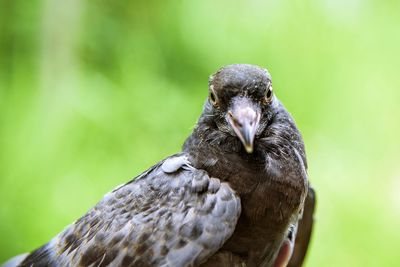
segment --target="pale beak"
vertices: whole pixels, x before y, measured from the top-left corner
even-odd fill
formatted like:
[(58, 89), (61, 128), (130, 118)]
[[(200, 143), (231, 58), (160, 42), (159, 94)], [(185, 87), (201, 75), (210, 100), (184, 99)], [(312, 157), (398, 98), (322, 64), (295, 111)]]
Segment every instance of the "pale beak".
[(228, 113), (227, 119), (232, 128), (244, 146), (247, 153), (253, 153), (254, 139), (259, 125), (260, 117), (260, 113), (253, 108), (247, 105), (244, 106), (235, 108), (233, 111), (229, 110)]

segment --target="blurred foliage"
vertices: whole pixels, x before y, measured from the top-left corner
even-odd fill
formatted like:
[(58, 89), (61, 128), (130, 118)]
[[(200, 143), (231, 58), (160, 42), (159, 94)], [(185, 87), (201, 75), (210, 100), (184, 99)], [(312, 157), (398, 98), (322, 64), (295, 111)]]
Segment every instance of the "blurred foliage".
[(400, 225), (400, 140), (399, 105), (400, 33), (399, 1), (358, 0), (186, 1), (106, 1), (102, 0), (40, 1), (0, 0), (0, 237), (0, 262), (16, 254), (28, 251), (44, 243), (96, 203), (106, 192), (136, 175), (164, 157), (177, 152), (196, 121), (207, 93), (207, 76), (223, 65), (234, 63), (251, 63), (267, 67), (273, 77), (275, 91), (294, 116), (305, 138), (309, 162), (309, 176), (318, 193), (317, 222), (306, 266), (399, 266), (400, 234), (396, 226)]

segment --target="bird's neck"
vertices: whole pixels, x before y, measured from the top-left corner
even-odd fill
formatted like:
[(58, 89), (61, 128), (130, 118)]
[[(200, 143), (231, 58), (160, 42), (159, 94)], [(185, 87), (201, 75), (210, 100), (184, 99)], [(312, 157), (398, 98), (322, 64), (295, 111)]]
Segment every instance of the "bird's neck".
[[(228, 181), (236, 191), (251, 190), (252, 184), (256, 185), (265, 168), (265, 159), (261, 154), (256, 151), (249, 155), (245, 150), (242, 144), (238, 138), (227, 133), (221, 132), (216, 126), (209, 123), (208, 121), (200, 120), (196, 126), (193, 132), (186, 141), (182, 150), (190, 155), (190, 160), (194, 167), (206, 170), (210, 176), (217, 177), (222, 180)], [(239, 173), (242, 177), (237, 177)]]

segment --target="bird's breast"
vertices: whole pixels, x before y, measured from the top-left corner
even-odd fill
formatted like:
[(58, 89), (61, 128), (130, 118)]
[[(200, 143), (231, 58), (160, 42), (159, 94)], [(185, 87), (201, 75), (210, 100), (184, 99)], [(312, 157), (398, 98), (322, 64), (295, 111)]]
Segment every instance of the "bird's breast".
[(286, 238), (289, 225), (296, 221), (303, 202), (303, 191), (290, 189), (291, 193), (288, 195), (286, 191), (279, 185), (272, 183), (266, 183), (257, 186), (252, 192), (241, 196), (242, 206), (242, 213), (237, 224), (235, 231), (223, 248), (237, 255), (241, 255), (246, 262), (248, 266), (260, 266), (261, 262), (267, 262), (272, 261), (280, 247), (284, 238)]
[(229, 182), (230, 186), (240, 195), (242, 206), (242, 212), (235, 230), (232, 236), (223, 248), (244, 257), (248, 263), (259, 263), (274, 257), (276, 251), (278, 251), (283, 239), (286, 237), (289, 225), (296, 220), (303, 204), (307, 189), (307, 181), (298, 165), (293, 163), (286, 163), (285, 169), (273, 164), (283, 164), (283, 162), (272, 162), (267, 166), (265, 161), (257, 160), (250, 160), (239, 155), (235, 154), (214, 155), (210, 152), (206, 159), (200, 167), (205, 169), (210, 175)]

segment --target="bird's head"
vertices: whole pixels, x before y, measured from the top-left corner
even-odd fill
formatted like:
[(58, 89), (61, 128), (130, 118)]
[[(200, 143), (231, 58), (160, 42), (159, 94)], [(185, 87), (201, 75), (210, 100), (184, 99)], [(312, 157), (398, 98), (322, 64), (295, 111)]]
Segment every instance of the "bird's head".
[(212, 115), (213, 120), (220, 131), (227, 133), (238, 138), (241, 142), (248, 153), (252, 153), (255, 140), (259, 134), (261, 134), (273, 116), (274, 102), (276, 102), (271, 83), (271, 77), (267, 70), (254, 65), (240, 64), (224, 66), (209, 78), (209, 96), (205, 108), (208, 114)]

